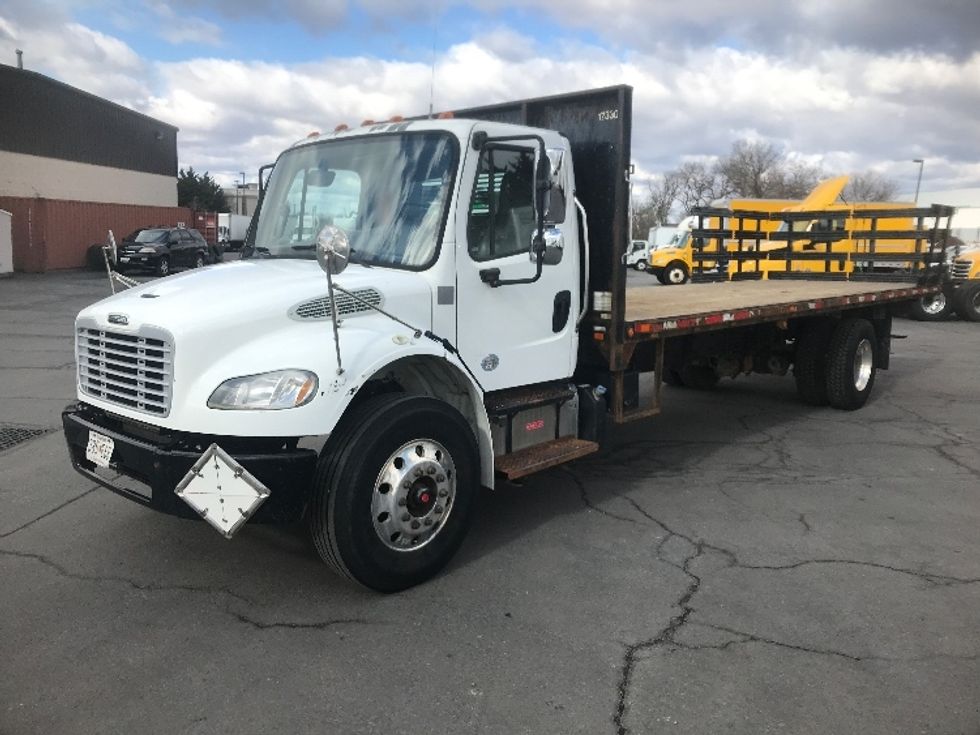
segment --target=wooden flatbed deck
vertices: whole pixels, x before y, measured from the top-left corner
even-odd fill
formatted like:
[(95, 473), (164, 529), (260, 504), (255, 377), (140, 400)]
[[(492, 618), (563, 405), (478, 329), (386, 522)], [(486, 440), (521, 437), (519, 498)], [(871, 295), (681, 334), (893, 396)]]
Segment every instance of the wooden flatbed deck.
[(852, 306), (913, 299), (933, 292), (939, 287), (919, 286), (909, 284), (816, 280), (767, 280), (693, 284), (666, 287), (658, 286), (628, 288), (626, 295), (626, 331), (628, 339), (640, 339), (679, 333), (719, 329), (739, 323), (749, 323), (804, 316), (821, 312), (835, 311)]

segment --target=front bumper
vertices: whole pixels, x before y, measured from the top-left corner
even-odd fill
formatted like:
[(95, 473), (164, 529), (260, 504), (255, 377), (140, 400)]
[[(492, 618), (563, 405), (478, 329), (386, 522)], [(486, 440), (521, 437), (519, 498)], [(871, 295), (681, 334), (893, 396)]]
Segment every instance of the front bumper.
[[(270, 490), (270, 496), (258, 509), (252, 521), (286, 523), (302, 518), (310, 494), (317, 458), (313, 450), (295, 448), (295, 442), (271, 438), (218, 437), (178, 432), (163, 432), (156, 428), (122, 419), (80, 402), (69, 406), (62, 413), (65, 436), (73, 466), (82, 475), (120, 495), (157, 511), (185, 518), (198, 518), (198, 514), (175, 494), (175, 488), (212, 442), (220, 446)], [(141, 487), (131, 487), (99, 473), (95, 465), (85, 458), (90, 430), (112, 438), (114, 445), (109, 472), (117, 473), (137, 482)]]

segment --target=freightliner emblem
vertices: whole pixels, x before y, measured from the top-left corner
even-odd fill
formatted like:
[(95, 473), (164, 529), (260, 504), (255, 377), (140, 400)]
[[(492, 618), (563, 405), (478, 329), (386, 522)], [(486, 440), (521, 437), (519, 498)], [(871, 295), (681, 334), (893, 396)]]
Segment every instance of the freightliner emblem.
[(128, 316), (124, 314), (113, 313), (108, 315), (108, 322), (112, 324), (121, 325), (128, 325), (129, 321)]

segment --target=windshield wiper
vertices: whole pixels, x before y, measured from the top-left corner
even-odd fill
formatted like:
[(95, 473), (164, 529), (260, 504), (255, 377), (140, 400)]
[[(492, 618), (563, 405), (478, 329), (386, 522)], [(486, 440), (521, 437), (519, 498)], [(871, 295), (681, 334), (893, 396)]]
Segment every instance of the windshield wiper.
[(315, 249), (316, 245), (315, 243), (310, 243), (306, 244), (302, 244), (296, 245), (291, 246), (291, 250), (296, 251), (311, 251)]

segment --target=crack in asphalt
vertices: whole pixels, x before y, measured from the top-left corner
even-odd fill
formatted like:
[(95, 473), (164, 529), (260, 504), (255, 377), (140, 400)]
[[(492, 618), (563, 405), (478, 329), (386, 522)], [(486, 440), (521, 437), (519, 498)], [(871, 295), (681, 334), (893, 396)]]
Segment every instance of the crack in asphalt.
[(144, 592), (164, 592), (173, 591), (223, 595), (250, 605), (255, 604), (251, 599), (232, 591), (221, 587), (213, 587), (202, 585), (163, 584), (142, 582), (128, 577), (113, 575), (88, 575), (71, 571), (48, 557), (38, 553), (0, 549), (0, 556), (34, 560), (48, 567), (66, 578), (86, 582), (104, 582), (124, 584), (136, 590)]
[(73, 572), (47, 557), (38, 553), (0, 549), (0, 556), (34, 560), (48, 567), (60, 575), (69, 579), (86, 582), (123, 584), (142, 592), (185, 592), (228, 597), (229, 602), (220, 606), (219, 611), (257, 630), (289, 629), (294, 630), (323, 630), (344, 625), (373, 625), (378, 623), (361, 618), (333, 618), (320, 621), (302, 622), (277, 621), (267, 622), (231, 609), (230, 602), (237, 601), (253, 607), (257, 604), (247, 597), (223, 587), (200, 585), (147, 583), (127, 577), (111, 575), (89, 575)]
[[(655, 555), (659, 561), (680, 571), (688, 578), (688, 583), (674, 605), (679, 610), (660, 631), (650, 638), (626, 645), (621, 663), (613, 721), (617, 735), (628, 735), (629, 729), (624, 722), (629, 708), (628, 699), (639, 654), (650, 649), (667, 646), (692, 650), (709, 649), (726, 650), (735, 645), (759, 643), (812, 654), (833, 656), (854, 662), (870, 660), (910, 662), (934, 659), (949, 659), (978, 660), (980, 655), (939, 654), (906, 659), (856, 655), (845, 651), (818, 648), (777, 640), (715, 624), (692, 623), (736, 636), (723, 644), (695, 645), (678, 642), (676, 636), (697, 609), (690, 603), (700, 589), (703, 578), (691, 570), (691, 565), (708, 551), (721, 555), (726, 561), (725, 568), (735, 568), (753, 571), (787, 571), (813, 565), (839, 565), (872, 568), (915, 577), (937, 586), (962, 585), (980, 583), (980, 578), (965, 578), (868, 561), (837, 558), (808, 559), (785, 564), (749, 564), (741, 561), (734, 551), (681, 532), (651, 514), (630, 496), (614, 493), (615, 497), (625, 501), (641, 516), (663, 532), (655, 547)], [(639, 520), (608, 511), (591, 500), (584, 482), (571, 468), (563, 467), (564, 471), (578, 488), (581, 499), (586, 507), (612, 519), (633, 524), (640, 524)], [(664, 546), (675, 536), (687, 542), (692, 549), (680, 563), (664, 556)], [(804, 534), (813, 530), (804, 514), (800, 513), (796, 520), (804, 526)]]
[(102, 486), (95, 485), (80, 494), (66, 501), (54, 508), (12, 530), (0, 534), (0, 539), (7, 538), (17, 533), (50, 516), (71, 504), (97, 490)]
[(285, 622), (273, 622), (269, 623), (260, 621), (240, 613), (225, 611), (241, 622), (261, 631), (276, 629), (301, 630), (322, 630), (343, 625), (370, 625), (375, 623), (362, 618), (337, 618), (307, 623)]

